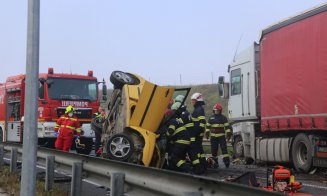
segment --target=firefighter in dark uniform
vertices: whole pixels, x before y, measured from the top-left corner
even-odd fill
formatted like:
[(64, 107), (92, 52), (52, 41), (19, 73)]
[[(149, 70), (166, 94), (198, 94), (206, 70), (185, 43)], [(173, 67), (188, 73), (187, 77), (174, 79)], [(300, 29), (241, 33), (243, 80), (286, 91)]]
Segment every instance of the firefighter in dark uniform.
[(190, 144), (190, 137), (185, 128), (183, 122), (180, 117), (180, 114), (176, 113), (177, 110), (180, 107), (181, 103), (174, 103), (171, 107), (171, 109), (174, 113), (174, 118), (171, 119), (168, 123), (168, 128), (166, 132), (167, 138), (168, 136), (169, 146), (169, 150), (168, 154), (169, 158), (169, 168), (173, 170), (184, 172), (190, 172), (191, 170), (190, 166), (186, 163), (186, 157)]
[(91, 126), (95, 133), (95, 152), (96, 156), (100, 156), (101, 153), (99, 149), (100, 149), (101, 142), (102, 128), (102, 124), (105, 118), (105, 111), (101, 106), (98, 108), (98, 112), (94, 113), (92, 116), (93, 119), (92, 122)]
[(229, 155), (227, 151), (226, 136), (228, 141), (229, 140), (231, 135), (231, 131), (230, 126), (227, 119), (222, 113), (222, 106), (218, 103), (214, 105), (213, 109), (213, 113), (214, 113), (209, 119), (207, 124), (206, 125), (206, 137), (208, 138), (210, 134), (210, 138), (211, 146), (212, 157), (215, 163), (214, 163), (213, 167), (216, 168), (218, 167), (218, 146), (220, 146), (222, 153), (223, 161), (226, 167), (227, 168), (228, 168), (230, 164), (230, 160)]
[[(185, 105), (184, 104), (181, 108), (181, 120), (183, 121), (186, 132), (189, 136), (190, 137), (194, 123), (192, 122), (191, 115), (187, 110)], [(202, 171), (200, 165), (200, 161), (198, 157), (197, 158), (197, 153), (192, 153), (191, 149), (191, 145), (188, 150), (188, 156), (192, 164), (194, 174), (202, 174)]]
[(191, 96), (191, 100), (193, 107), (194, 105), (194, 110), (191, 116), (192, 122), (193, 122), (193, 126), (191, 130), (191, 150), (190, 148), (191, 153), (196, 155), (200, 161), (200, 166), (202, 171), (201, 173), (205, 172), (206, 170), (206, 161), (202, 143), (205, 131), (205, 127), (206, 123), (205, 114), (203, 106), (205, 103), (203, 97), (201, 93), (195, 93)]

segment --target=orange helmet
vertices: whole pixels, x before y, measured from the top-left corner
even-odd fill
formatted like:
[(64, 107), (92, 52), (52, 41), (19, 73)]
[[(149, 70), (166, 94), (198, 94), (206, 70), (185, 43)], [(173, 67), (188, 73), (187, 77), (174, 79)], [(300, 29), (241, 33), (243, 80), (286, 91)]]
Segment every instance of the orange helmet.
[(216, 103), (213, 108), (214, 111), (219, 110), (221, 111), (222, 109), (222, 107), (220, 103)]

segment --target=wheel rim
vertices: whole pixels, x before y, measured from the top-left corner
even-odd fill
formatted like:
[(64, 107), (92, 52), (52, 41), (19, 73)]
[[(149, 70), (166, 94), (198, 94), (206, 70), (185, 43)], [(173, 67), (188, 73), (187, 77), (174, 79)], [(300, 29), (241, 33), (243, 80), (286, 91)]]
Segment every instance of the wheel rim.
[(308, 158), (308, 149), (304, 142), (300, 142), (298, 148), (297, 158), (298, 162), (300, 165), (304, 165), (307, 162)]
[(132, 82), (132, 78), (127, 74), (122, 72), (116, 72), (115, 74), (116, 78), (126, 83), (131, 83)]
[(116, 137), (118, 138), (114, 138), (110, 144), (109, 149), (112, 155), (119, 158), (125, 157), (130, 151), (130, 143), (126, 138), (122, 137)]
[(239, 155), (237, 156), (242, 156), (243, 154), (243, 145), (242, 141), (240, 141), (236, 143), (235, 148), (235, 154)]

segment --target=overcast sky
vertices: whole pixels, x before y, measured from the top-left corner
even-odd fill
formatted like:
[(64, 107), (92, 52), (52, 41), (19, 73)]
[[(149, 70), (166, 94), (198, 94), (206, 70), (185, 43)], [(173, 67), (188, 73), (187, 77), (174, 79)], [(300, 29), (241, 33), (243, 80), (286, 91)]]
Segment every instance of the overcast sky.
[[(93, 70), (96, 77), (109, 81), (110, 73), (114, 70), (121, 70), (136, 73), (153, 82), (164, 85), (169, 84), (180, 84), (180, 74), (182, 79), (182, 85), (212, 83), (212, 75), (216, 84), (219, 75), (226, 75), (227, 66), (232, 60), (240, 39), (242, 37), (237, 51), (239, 51), (249, 46), (260, 38), (261, 30), (274, 23), (326, 2), (322, 0), (231, 0), (225, 1), (213, 0), (56, 0), (41, 0), (40, 61), (40, 72), (46, 72), (49, 67), (53, 67), (56, 72), (86, 74), (88, 70)], [(0, 82), (4, 82), (6, 77), (17, 74), (25, 73), (27, 22), (27, 0), (0, 0)]]

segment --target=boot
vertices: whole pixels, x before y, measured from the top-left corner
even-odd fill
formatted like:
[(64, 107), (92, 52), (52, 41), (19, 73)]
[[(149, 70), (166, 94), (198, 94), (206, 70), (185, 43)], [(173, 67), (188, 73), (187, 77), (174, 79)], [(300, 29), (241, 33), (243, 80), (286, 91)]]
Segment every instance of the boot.
[(219, 168), (218, 159), (218, 157), (213, 157), (213, 162), (214, 160), (213, 167), (215, 169)]

